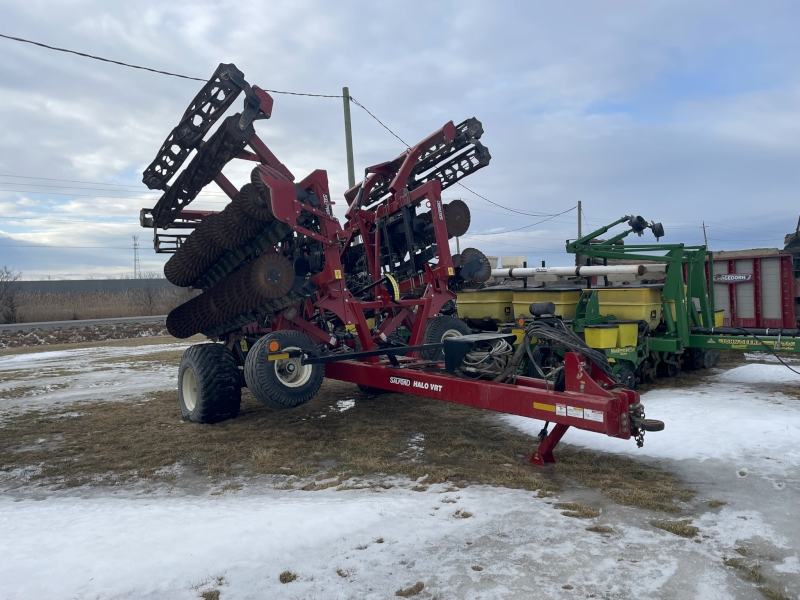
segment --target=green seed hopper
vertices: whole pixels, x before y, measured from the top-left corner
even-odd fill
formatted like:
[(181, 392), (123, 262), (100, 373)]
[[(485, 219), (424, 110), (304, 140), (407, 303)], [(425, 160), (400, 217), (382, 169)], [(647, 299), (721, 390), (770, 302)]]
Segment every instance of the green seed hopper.
[[(658, 240), (665, 233), (660, 223), (649, 222), (638, 216), (626, 216), (567, 244), (567, 252), (578, 256), (578, 265), (666, 264), (666, 273), (658, 283), (614, 286), (592, 286), (589, 278), (585, 288), (515, 288), (510, 302), (515, 317), (521, 318), (525, 302), (554, 302), (556, 314), (570, 322), (573, 331), (581, 335), (589, 346), (603, 351), (624, 385), (633, 388), (637, 382), (649, 382), (658, 375), (674, 376), (682, 368), (688, 370), (712, 367), (718, 362), (720, 350), (800, 352), (800, 329), (746, 329), (721, 326), (721, 314), (714, 311), (714, 286), (709, 284), (708, 266), (714, 259), (705, 246), (689, 246), (682, 244), (624, 244), (622, 240), (633, 233), (641, 236), (649, 228)], [(541, 347), (535, 358), (542, 361), (541, 367), (555, 368), (558, 352)], [(628, 225), (624, 230), (606, 239), (600, 238), (621, 224)]]

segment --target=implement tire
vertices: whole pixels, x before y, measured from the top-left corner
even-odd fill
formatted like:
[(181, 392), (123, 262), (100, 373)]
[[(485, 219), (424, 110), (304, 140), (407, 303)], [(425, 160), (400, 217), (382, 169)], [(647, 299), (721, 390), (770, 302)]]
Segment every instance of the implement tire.
[(312, 354), (317, 348), (312, 340), (305, 334), (294, 331), (283, 330), (273, 332), (259, 339), (249, 350), (245, 363), (244, 374), (248, 389), (261, 403), (275, 410), (294, 408), (303, 404), (313, 398), (321, 386), (324, 376), (324, 364), (300, 365), (301, 358), (293, 358), (269, 361), (269, 344), (273, 341), (278, 341), (280, 351), (299, 350)]
[(193, 345), (185, 351), (180, 362), (178, 382), (178, 399), (183, 420), (198, 423), (214, 423), (235, 417), (239, 414), (241, 401), (241, 391), (239, 367), (232, 352), (224, 344), (210, 343)]
[(620, 385), (630, 390), (634, 390), (636, 386), (636, 376), (634, 371), (630, 369), (621, 369), (617, 374), (619, 381)]
[[(448, 316), (438, 316), (431, 319), (427, 322), (423, 342), (425, 344), (431, 344), (440, 343), (445, 339), (452, 337), (458, 337), (471, 334), (469, 326), (465, 323), (454, 317)], [(421, 351), (420, 356), (426, 360), (431, 360), (444, 361), (444, 350), (441, 348), (436, 350)]]

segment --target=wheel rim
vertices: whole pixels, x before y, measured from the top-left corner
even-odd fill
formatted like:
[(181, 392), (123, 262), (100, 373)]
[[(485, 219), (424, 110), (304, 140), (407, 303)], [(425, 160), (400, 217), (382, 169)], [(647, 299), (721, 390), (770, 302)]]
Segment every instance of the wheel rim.
[[(310, 380), (312, 374), (313, 366), (301, 364), (302, 358), (298, 357), (278, 360), (275, 361), (274, 367), (276, 375), (281, 384), (287, 387), (294, 388), (302, 386)], [(303, 351), (299, 348), (295, 347), (289, 347), (282, 350), (286, 352), (293, 351)]]
[(191, 368), (186, 368), (183, 374), (181, 383), (183, 400), (186, 407), (190, 412), (195, 409), (197, 401), (197, 383), (195, 374)]

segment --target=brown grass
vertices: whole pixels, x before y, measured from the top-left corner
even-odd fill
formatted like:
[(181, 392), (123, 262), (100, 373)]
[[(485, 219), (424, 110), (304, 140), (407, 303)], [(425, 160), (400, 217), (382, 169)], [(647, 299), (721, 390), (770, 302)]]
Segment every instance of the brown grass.
[(215, 590), (211, 590), (203, 592), (200, 597), (204, 600), (220, 600), (220, 591), (216, 589)]
[(482, 571), (483, 569), (484, 568), (478, 565), (474, 565), (471, 567), (473, 571)]
[(195, 294), (187, 289), (172, 288), (162, 289), (132, 289), (118, 293), (96, 291), (87, 293), (20, 293), (15, 296), (18, 307), (16, 322), (35, 322), (139, 316), (166, 314), (181, 303), (185, 302)]
[(685, 520), (672, 521), (668, 520), (660, 520), (652, 522), (653, 526), (682, 537), (687, 538), (691, 538), (697, 535), (699, 529), (691, 525), (692, 521), (690, 518)]
[(396, 596), (405, 597), (409, 597), (418, 595), (424, 588), (423, 582), (418, 582), (410, 587), (406, 589), (398, 589), (395, 593)]
[(151, 338), (157, 336), (169, 336), (171, 342), (178, 341), (168, 334), (164, 321), (154, 320), (149, 322), (95, 325), (91, 326), (81, 325), (77, 320), (75, 326), (66, 326), (50, 329), (31, 329), (12, 331), (1, 331), (0, 336), (0, 351), (5, 352), (10, 349), (25, 349), (38, 346), (44, 346), (50, 351), (54, 345), (62, 345), (71, 349), (87, 343), (95, 344), (99, 342), (114, 340), (124, 340), (136, 338)]
[[(556, 470), (575, 479), (585, 486), (599, 489), (604, 495), (621, 504), (667, 512), (679, 512), (680, 508), (675, 502), (685, 502), (691, 500), (695, 494), (693, 490), (677, 487), (679, 482), (674, 475), (651, 465), (613, 454), (598, 453), (585, 450), (569, 449), (563, 448), (557, 455)], [(631, 452), (635, 451), (632, 445)]]
[(777, 392), (782, 394), (788, 397), (796, 399), (800, 399), (800, 391), (796, 385), (784, 384), (774, 384), (769, 386), (770, 391)]
[(735, 568), (741, 575), (745, 579), (757, 583), (763, 583), (767, 580), (761, 572), (761, 565), (756, 565), (748, 566), (742, 558), (724, 558), (723, 562), (726, 566)]
[[(378, 473), (407, 476), (416, 480), (428, 474), (427, 482), (471, 482), (534, 490), (552, 487), (538, 472), (517, 459), (530, 451), (535, 442), (523, 434), (505, 434), (485, 418), (482, 411), (409, 396), (395, 395), (366, 396), (353, 385), (327, 379), (321, 393), (309, 403), (295, 410), (271, 412), (259, 404), (245, 390), (240, 418), (211, 426), (181, 423), (175, 391), (153, 393), (142, 403), (100, 402), (80, 405), (80, 418), (64, 416), (77, 410), (75, 406), (49, 412), (35, 411), (7, 417), (0, 447), (0, 470), (42, 466), (34, 481), (46, 483), (62, 482), (71, 486), (94, 482), (114, 483), (141, 477), (159, 479), (168, 478), (158, 471), (178, 463), (211, 477), (270, 474), (307, 478), (323, 473), (336, 480), (321, 485), (314, 480), (308, 489), (323, 489), (351, 477), (362, 477)], [(425, 451), (417, 462), (400, 455), (407, 449), (409, 438), (418, 433), (425, 435)], [(343, 413), (329, 409), (338, 399), (357, 398), (356, 406)], [(40, 438), (61, 440), (48, 448), (32, 448)]]
[(585, 529), (588, 531), (603, 534), (609, 534), (614, 533), (613, 528), (603, 525), (593, 525)]
[(757, 588), (761, 594), (769, 600), (793, 600), (788, 596), (787, 596), (781, 592), (767, 586), (760, 586)]
[(708, 504), (709, 508), (715, 508), (726, 505), (727, 501), (720, 500), (716, 499), (712, 499)]
[(279, 575), (279, 581), (284, 584), (288, 584), (296, 580), (298, 576), (294, 573), (289, 570), (286, 570)]
[(577, 518), (594, 518), (599, 516), (601, 512), (586, 504), (575, 502), (572, 503), (557, 503), (553, 505), (554, 508), (563, 510), (562, 515)]
[[(481, 410), (400, 394), (364, 395), (353, 385), (327, 379), (320, 393), (309, 403), (294, 410), (272, 412), (259, 405), (246, 390), (239, 418), (211, 426), (181, 422), (175, 391), (156, 392), (137, 402), (101, 402), (81, 404), (50, 411), (34, 411), (6, 417), (0, 439), (0, 471), (26, 470), (29, 483), (70, 485), (113, 484), (143, 478), (158, 481), (173, 481), (175, 464), (217, 480), (236, 476), (281, 475), (285, 490), (304, 486), (307, 490), (391, 487), (373, 476), (397, 475), (419, 480), (426, 475), (425, 484), (450, 482), (452, 491), (473, 483), (531, 490), (544, 497), (563, 484), (563, 474), (622, 502), (674, 511), (675, 501), (686, 498), (687, 491), (678, 489), (673, 475), (629, 459), (563, 447), (557, 451), (557, 469), (536, 469), (520, 460), (535, 448), (535, 439), (501, 428)], [(424, 451), (416, 461), (405, 455), (411, 436), (424, 435)], [(357, 405), (343, 413), (330, 408), (337, 400), (355, 397)]]

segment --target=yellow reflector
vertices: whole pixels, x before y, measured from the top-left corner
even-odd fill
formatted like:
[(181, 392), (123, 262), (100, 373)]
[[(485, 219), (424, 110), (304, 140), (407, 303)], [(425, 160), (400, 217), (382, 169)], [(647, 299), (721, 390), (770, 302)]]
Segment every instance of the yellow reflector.
[(269, 344), (269, 350), (270, 352), (274, 352), (278, 351), (280, 347), (279, 342), (272, 340)]
[(288, 359), (290, 354), (286, 353), (279, 353), (277, 354), (272, 354), (268, 356), (268, 361), (273, 361), (277, 360)]
[(533, 405), (535, 410), (541, 410), (551, 412), (555, 412), (555, 407), (554, 405), (542, 403), (534, 402)]

